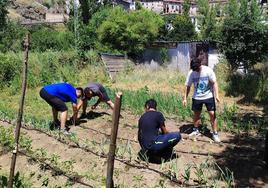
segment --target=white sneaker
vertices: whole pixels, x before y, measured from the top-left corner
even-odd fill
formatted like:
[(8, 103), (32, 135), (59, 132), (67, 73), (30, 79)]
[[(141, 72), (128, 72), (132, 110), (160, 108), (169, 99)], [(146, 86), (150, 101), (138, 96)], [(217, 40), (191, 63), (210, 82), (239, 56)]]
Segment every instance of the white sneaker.
[(201, 134), (197, 128), (193, 128), (192, 134), (191, 132), (189, 135), (189, 137), (196, 136), (202, 135)]
[(218, 133), (212, 133), (212, 139), (215, 140), (213, 141), (218, 143), (222, 141), (220, 139)]
[(65, 135), (71, 135), (71, 133), (65, 129), (60, 129), (60, 133), (64, 134)]

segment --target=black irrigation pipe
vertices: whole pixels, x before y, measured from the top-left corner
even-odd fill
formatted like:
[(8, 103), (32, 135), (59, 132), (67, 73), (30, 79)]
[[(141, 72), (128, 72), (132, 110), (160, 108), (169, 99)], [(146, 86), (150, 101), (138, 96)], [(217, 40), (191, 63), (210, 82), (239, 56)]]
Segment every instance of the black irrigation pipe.
[(59, 168), (57, 168), (48, 163), (44, 161), (41, 161), (37, 158), (35, 158), (32, 156), (23, 151), (18, 151), (18, 153), (27, 157), (31, 159), (32, 160), (36, 161), (41, 164), (45, 164), (48, 169), (56, 173), (59, 173), (59, 175), (62, 175), (67, 178), (73, 181), (73, 182), (93, 188), (94, 187), (90, 185), (82, 181), (82, 180), (80, 179), (84, 177), (77, 175), (78, 176), (73, 175), (69, 175), (65, 172)]

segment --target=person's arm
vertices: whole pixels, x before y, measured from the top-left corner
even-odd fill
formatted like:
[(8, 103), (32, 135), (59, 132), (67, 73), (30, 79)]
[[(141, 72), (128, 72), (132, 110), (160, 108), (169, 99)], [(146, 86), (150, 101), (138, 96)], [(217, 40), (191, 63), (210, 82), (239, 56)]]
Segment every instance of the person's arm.
[(220, 102), (218, 91), (218, 85), (216, 80), (216, 76), (214, 72), (212, 71), (210, 75), (209, 80), (212, 85), (214, 98), (215, 98), (217, 102)]
[(166, 127), (165, 128), (165, 123), (163, 123), (161, 127), (161, 130), (163, 134), (165, 134), (169, 133)]
[(183, 106), (186, 106), (187, 104), (187, 98), (189, 94), (192, 83), (192, 71), (189, 71), (189, 72), (186, 79), (185, 85), (185, 89), (183, 99)]
[(73, 111), (72, 121), (74, 122), (72, 122), (75, 126), (77, 122), (78, 110), (78, 105), (74, 103), (72, 103)]
[(218, 86), (217, 81), (216, 81), (212, 83), (214, 95), (214, 97), (216, 100), (216, 101), (220, 103), (220, 100), (218, 92)]
[(77, 105), (77, 111), (81, 110), (79, 109), (83, 106), (83, 102), (86, 101), (81, 99)]
[(91, 109), (95, 109), (101, 101), (101, 98), (98, 98), (97, 102), (91, 107)]
[(186, 86), (185, 89), (183, 101), (183, 106), (186, 106), (187, 104), (187, 98), (189, 94), (190, 90), (190, 86)]

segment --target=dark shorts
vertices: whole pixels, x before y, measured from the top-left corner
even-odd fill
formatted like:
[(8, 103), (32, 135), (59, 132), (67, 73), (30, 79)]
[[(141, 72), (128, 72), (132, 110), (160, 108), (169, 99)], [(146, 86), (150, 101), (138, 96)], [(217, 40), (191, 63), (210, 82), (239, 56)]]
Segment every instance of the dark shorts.
[(196, 112), (197, 111), (202, 111), (202, 107), (204, 103), (205, 104), (207, 109), (207, 111), (216, 111), (216, 108), (214, 96), (213, 98), (206, 99), (204, 100), (200, 100), (192, 99), (192, 110)]
[[(102, 96), (102, 100), (100, 101), (104, 102), (107, 102), (111, 100), (108, 95), (104, 87), (102, 85), (99, 89), (100, 92)], [(93, 97), (94, 97), (98, 96), (98, 98), (100, 94), (96, 93), (93, 93)], [(88, 100), (92, 99), (85, 96), (84, 97), (82, 100), (86, 99)]]
[(65, 102), (64, 102), (60, 99), (59, 98), (54, 96), (50, 94), (42, 88), (40, 91), (40, 97), (44, 99), (50, 106), (58, 111), (63, 112), (68, 110), (67, 106), (66, 106)]
[(102, 101), (105, 102), (110, 101), (110, 99), (104, 87), (100, 87), (100, 90), (102, 94)]

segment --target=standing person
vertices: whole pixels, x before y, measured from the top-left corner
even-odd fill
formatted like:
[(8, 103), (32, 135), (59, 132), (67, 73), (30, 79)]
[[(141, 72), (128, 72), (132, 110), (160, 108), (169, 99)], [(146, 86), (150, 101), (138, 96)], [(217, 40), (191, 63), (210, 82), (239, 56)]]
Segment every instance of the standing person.
[(202, 109), (203, 104), (205, 104), (209, 115), (212, 126), (212, 139), (216, 142), (221, 142), (217, 131), (216, 110), (215, 99), (220, 102), (218, 91), (218, 87), (215, 74), (212, 69), (207, 66), (201, 65), (201, 61), (198, 59), (193, 59), (191, 62), (191, 69), (188, 75), (185, 83), (186, 87), (183, 101), (183, 105), (186, 106), (187, 104), (187, 98), (190, 91), (191, 85), (194, 84), (194, 92), (192, 98), (192, 109), (194, 112), (194, 119), (193, 117), (194, 125), (193, 132), (188, 136), (196, 136), (200, 135), (199, 129), (198, 129), (200, 121), (200, 116)]
[(98, 97), (98, 99), (96, 103), (91, 107), (92, 110), (96, 108), (100, 102), (104, 102), (112, 109), (114, 109), (114, 104), (110, 99), (105, 89), (101, 84), (97, 83), (89, 83), (84, 89), (83, 106), (83, 111), (80, 118), (82, 118), (86, 117), (86, 111), (88, 103), (88, 99), (89, 100), (93, 97)]
[[(159, 156), (163, 156), (167, 153), (166, 152), (170, 151), (170, 155), (172, 152), (172, 150), (175, 145), (180, 141), (181, 137), (180, 133), (178, 132), (169, 132), (166, 128), (165, 123), (165, 119), (162, 113), (157, 111), (156, 109), (157, 105), (157, 102), (153, 99), (151, 99), (145, 102), (145, 112), (141, 117), (139, 120), (138, 125), (138, 139), (142, 149), (146, 152)], [(161, 129), (161, 133), (159, 132)]]
[[(79, 98), (84, 95), (83, 94), (83, 89), (79, 87), (78, 88), (74, 88), (71, 84), (67, 83), (55, 83), (57, 84), (52, 84), (44, 86), (40, 91), (40, 95), (52, 108), (53, 117), (54, 123), (55, 124), (59, 126), (60, 124), (60, 129), (64, 134), (68, 134), (68, 131), (66, 125), (67, 115), (68, 109), (65, 103), (66, 102), (72, 102), (73, 112), (72, 120), (76, 123), (78, 111), (77, 104), (77, 98)], [(59, 110), (61, 113), (60, 118), (60, 122), (58, 119), (58, 114)]]

